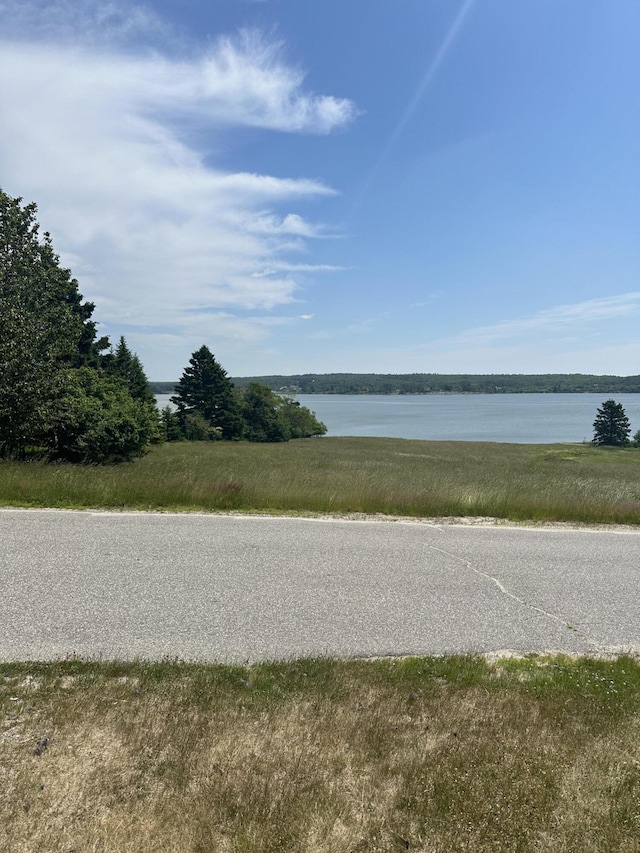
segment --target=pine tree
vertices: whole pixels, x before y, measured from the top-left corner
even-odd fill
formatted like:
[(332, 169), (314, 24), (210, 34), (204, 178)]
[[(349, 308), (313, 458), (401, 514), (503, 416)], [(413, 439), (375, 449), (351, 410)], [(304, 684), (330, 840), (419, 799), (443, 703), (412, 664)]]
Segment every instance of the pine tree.
[(160, 411), (160, 423), (161, 435), (164, 440), (170, 442), (184, 440), (185, 436), (180, 424), (180, 420), (177, 414), (168, 405)]
[(226, 372), (219, 364), (209, 349), (204, 344), (200, 349), (194, 352), (176, 388), (176, 393), (170, 400), (176, 405), (179, 415), (184, 425), (188, 415), (201, 414), (211, 427), (224, 439), (235, 439), (242, 436), (243, 424), (234, 392), (234, 387)]
[(593, 443), (598, 445), (615, 446), (628, 446), (631, 429), (629, 420), (625, 413), (623, 406), (609, 398), (597, 411), (597, 416), (593, 424), (594, 432)]
[(124, 337), (121, 336), (110, 364), (110, 370), (124, 381), (132, 397), (141, 402), (155, 405), (155, 397), (141, 363), (137, 355), (131, 352)]

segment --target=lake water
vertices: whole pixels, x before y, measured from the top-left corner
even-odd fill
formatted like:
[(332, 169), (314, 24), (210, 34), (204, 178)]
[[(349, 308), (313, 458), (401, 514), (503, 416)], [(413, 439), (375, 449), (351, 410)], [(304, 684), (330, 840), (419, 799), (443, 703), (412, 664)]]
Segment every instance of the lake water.
[[(297, 395), (295, 399), (316, 413), (317, 417), (325, 423), (331, 436), (369, 436), (435, 440), (458, 440), (527, 443), (582, 442), (593, 438), (593, 424), (597, 409), (608, 396), (600, 394), (524, 394), (466, 395), (449, 394), (408, 396), (392, 395)], [(622, 405), (631, 422), (632, 434), (640, 429), (640, 394), (610, 395)], [(159, 395), (157, 399), (161, 407), (167, 404), (170, 395)]]

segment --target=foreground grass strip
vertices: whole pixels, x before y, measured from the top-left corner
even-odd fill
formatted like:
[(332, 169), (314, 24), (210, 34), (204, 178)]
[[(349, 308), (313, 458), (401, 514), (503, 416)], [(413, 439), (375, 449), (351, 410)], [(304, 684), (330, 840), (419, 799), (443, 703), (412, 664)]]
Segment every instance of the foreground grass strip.
[(488, 516), (519, 521), (556, 521), (640, 524), (640, 449), (597, 448), (591, 445), (524, 445), (466, 442), (438, 442), (377, 438), (327, 438), (268, 445), (237, 442), (167, 444), (156, 448), (142, 460), (117, 466), (48, 465), (41, 462), (20, 463), (0, 461), (0, 505), (47, 507), (97, 507), (126, 509), (346, 513), (380, 513), (418, 517), (459, 516)]
[(243, 668), (179, 664), (65, 662), (0, 665), (0, 850), (22, 851), (239, 851), (245, 853), (276, 851), (520, 851), (638, 851), (640, 843), (640, 663), (630, 659), (608, 661), (535, 658), (488, 663), (480, 657), (338, 662), (324, 659)]

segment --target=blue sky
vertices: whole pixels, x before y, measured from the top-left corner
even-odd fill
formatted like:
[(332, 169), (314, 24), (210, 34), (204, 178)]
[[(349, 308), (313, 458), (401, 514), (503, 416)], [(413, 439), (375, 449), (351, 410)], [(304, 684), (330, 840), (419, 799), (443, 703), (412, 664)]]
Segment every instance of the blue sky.
[(308, 372), (460, 373), (563, 372), (637, 374), (640, 366), (640, 4), (635, 0), (159, 0), (145, 4), (119, 0), (0, 0), (0, 185), (8, 193), (38, 202), (40, 224), (95, 306), (101, 332), (127, 338), (153, 380), (178, 378), (193, 351), (205, 342), (232, 376)]

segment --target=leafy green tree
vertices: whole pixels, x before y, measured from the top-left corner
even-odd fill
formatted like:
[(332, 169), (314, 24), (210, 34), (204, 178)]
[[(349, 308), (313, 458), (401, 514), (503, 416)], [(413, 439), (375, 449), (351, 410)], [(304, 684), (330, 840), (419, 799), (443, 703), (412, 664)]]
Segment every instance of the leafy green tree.
[(292, 399), (276, 393), (267, 386), (255, 382), (249, 384), (247, 388), (239, 392), (241, 412), (245, 422), (245, 430), (244, 437), (250, 441), (269, 442), (287, 441), (292, 438), (300, 438), (325, 434), (326, 426), (320, 422), (310, 410)]
[(47, 452), (51, 457), (81, 462), (123, 461), (141, 454), (152, 439), (159, 437), (159, 420), (153, 395), (143, 389), (147, 379), (137, 358), (123, 349), (122, 358), (129, 361), (129, 373), (121, 379), (104, 371), (109, 359), (101, 353), (110, 345), (106, 336), (97, 340), (96, 323), (92, 321), (93, 303), (85, 302), (70, 271), (60, 266), (48, 233), (40, 238), (35, 206), (12, 198), (0, 189), (0, 455), (22, 457), (31, 449)]
[(132, 397), (123, 381), (90, 368), (79, 368), (64, 371), (58, 376), (59, 394), (50, 414), (47, 432), (45, 436), (46, 444), (52, 457), (72, 462), (89, 463), (122, 462), (130, 460), (143, 454), (157, 431), (157, 417), (146, 407)]
[(280, 399), (280, 413), (286, 424), (291, 438), (303, 438), (324, 435), (327, 431), (326, 425), (317, 419), (314, 413), (296, 401), (288, 397), (284, 397)]
[(22, 455), (28, 446), (37, 442), (43, 431), (48, 413), (56, 394), (56, 378), (62, 362), (70, 362), (76, 354), (82, 334), (82, 320), (71, 304), (70, 291), (74, 286), (67, 271), (59, 268), (47, 234), (40, 241), (35, 204), (22, 205), (22, 198), (13, 199), (0, 190), (0, 455)]
[(223, 439), (221, 428), (212, 426), (208, 420), (198, 411), (185, 414), (181, 424), (181, 428), (184, 438), (189, 441), (211, 441)]
[(617, 403), (612, 399), (608, 399), (597, 411), (597, 415), (593, 424), (594, 432), (593, 443), (598, 445), (615, 446), (626, 446), (629, 442), (629, 436), (631, 431), (629, 419), (626, 415), (622, 404)]
[(275, 442), (288, 441), (291, 435), (280, 406), (281, 398), (266, 386), (258, 383), (251, 383), (242, 395), (241, 412), (245, 424), (244, 437), (250, 441), (257, 442)]
[(635, 447), (640, 447), (640, 430), (638, 430), (633, 436), (632, 441), (632, 445)]
[(226, 372), (218, 363), (209, 349), (204, 344), (200, 349), (194, 352), (176, 388), (176, 393), (170, 400), (176, 405), (182, 425), (187, 424), (187, 416), (197, 413), (201, 414), (214, 432), (209, 437), (218, 436), (225, 439), (236, 439), (242, 436), (243, 424), (233, 386)]

